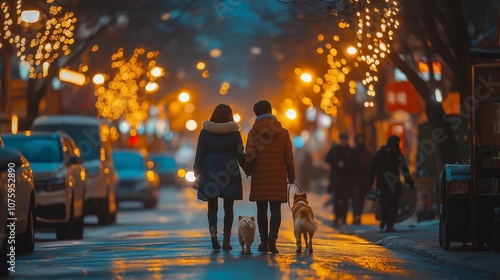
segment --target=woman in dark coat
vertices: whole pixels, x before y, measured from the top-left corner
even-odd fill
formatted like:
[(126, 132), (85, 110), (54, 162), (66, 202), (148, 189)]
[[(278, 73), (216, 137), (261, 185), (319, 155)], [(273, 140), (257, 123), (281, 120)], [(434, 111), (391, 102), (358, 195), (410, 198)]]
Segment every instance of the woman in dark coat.
[(328, 188), (328, 192), (333, 194), (334, 210), (335, 217), (333, 223), (334, 227), (340, 223), (345, 224), (347, 223), (346, 219), (348, 211), (348, 207), (349, 199), (352, 199), (354, 195), (354, 185), (358, 164), (358, 159), (355, 150), (348, 145), (348, 134), (342, 133), (339, 137), (341, 142), (337, 145), (333, 145), (326, 155), (325, 160), (330, 166), (330, 182)]
[(414, 183), (412, 179), (408, 168), (408, 164), (404, 156), (399, 148), (400, 138), (394, 135), (388, 138), (387, 145), (381, 147), (379, 151), (375, 155), (370, 169), (369, 180), (369, 189), (371, 188), (376, 178), (376, 187), (379, 194), (379, 203), (381, 207), (381, 217), (380, 229), (383, 229), (387, 223), (387, 231), (390, 232), (396, 231), (393, 226), (397, 218), (398, 206), (398, 201), (401, 194), (402, 184), (400, 180), (400, 173), (404, 176), (406, 182), (413, 191), (414, 187)]
[(208, 220), (213, 249), (221, 249), (220, 245), (217, 239), (217, 225), (218, 197), (223, 198), (224, 204), (224, 227), (223, 250), (231, 250), (230, 239), (234, 215), (233, 210), (234, 200), (242, 200), (242, 180), (239, 166), (243, 167), (245, 160), (241, 135), (239, 131), (240, 127), (233, 119), (233, 114), (230, 106), (223, 104), (219, 104), (215, 109), (209, 121), (205, 121), (199, 136), (194, 165), (194, 172), (198, 179), (198, 188), (197, 195), (199, 199), (208, 202)]

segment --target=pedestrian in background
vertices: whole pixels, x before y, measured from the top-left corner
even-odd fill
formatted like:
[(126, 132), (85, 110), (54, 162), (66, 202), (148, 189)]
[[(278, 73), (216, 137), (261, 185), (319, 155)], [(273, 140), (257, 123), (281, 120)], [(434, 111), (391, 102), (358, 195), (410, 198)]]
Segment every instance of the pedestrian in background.
[(335, 219), (334, 217), (333, 225), (336, 226), (340, 223), (345, 224), (347, 223), (346, 219), (348, 211), (349, 200), (353, 198), (354, 190), (355, 178), (358, 166), (358, 161), (356, 152), (348, 145), (348, 135), (344, 133), (339, 134), (340, 144), (334, 144), (328, 152), (324, 160), (330, 165), (330, 181), (328, 189), (329, 193), (333, 194)]
[[(268, 101), (262, 100), (254, 104), (253, 111), (257, 117), (253, 126), (249, 132), (246, 147), (246, 152), (245, 173), (252, 176), (251, 181), (250, 201), (256, 201), (257, 207), (257, 220), (261, 242), (258, 247), (258, 251), (269, 251), (277, 254), (276, 243), (281, 222), (281, 203), (287, 203), (287, 178), (289, 184), (295, 183), (295, 175), (292, 145), (289, 133), (281, 124), (273, 114), (271, 105)], [(268, 226), (268, 218), (267, 213), (268, 205), (271, 212), (270, 222)]]
[(368, 192), (366, 186), (369, 181), (370, 167), (373, 159), (373, 155), (371, 151), (367, 149), (365, 142), (366, 138), (364, 134), (357, 134), (355, 137), (355, 150), (359, 161), (359, 165), (357, 171), (355, 187), (354, 191), (353, 206), (353, 224), (360, 224), (366, 196)]
[(399, 147), (400, 137), (393, 135), (388, 138), (387, 144), (381, 147), (379, 151), (376, 153), (370, 168), (369, 181), (368, 185), (370, 190), (376, 178), (376, 187), (379, 194), (379, 202), (381, 209), (381, 221), (379, 226), (382, 231), (387, 224), (387, 232), (394, 232), (395, 230), (393, 226), (397, 218), (399, 196), (400, 198), (402, 186), (400, 178), (400, 173), (404, 176), (406, 184), (413, 190), (414, 184), (409, 171), (407, 162)]
[(232, 250), (230, 243), (231, 231), (234, 217), (233, 210), (234, 200), (242, 200), (242, 180), (239, 165), (243, 167), (245, 160), (241, 135), (239, 131), (240, 127), (233, 119), (233, 113), (231, 107), (225, 104), (219, 104), (214, 110), (209, 121), (205, 121), (199, 136), (198, 141), (194, 165), (194, 172), (198, 179), (197, 192), (198, 198), (208, 202), (208, 220), (213, 250), (221, 249), (220, 244), (217, 238), (217, 225), (218, 197), (223, 198), (224, 206), (224, 227), (223, 250)]

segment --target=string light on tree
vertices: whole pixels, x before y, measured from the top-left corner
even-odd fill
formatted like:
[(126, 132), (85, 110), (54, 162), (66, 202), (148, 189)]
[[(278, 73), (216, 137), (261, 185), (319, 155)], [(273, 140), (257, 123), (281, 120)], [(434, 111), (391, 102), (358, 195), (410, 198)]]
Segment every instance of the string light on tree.
[(136, 129), (147, 119), (150, 105), (146, 97), (147, 94), (151, 94), (158, 90), (159, 85), (155, 80), (162, 75), (157, 75), (164, 72), (162, 68), (156, 65), (155, 59), (159, 53), (158, 51), (146, 53), (143, 48), (136, 48), (128, 60), (125, 58), (124, 49), (121, 48), (111, 56), (111, 67), (115, 72), (109, 81), (103, 81), (104, 75), (99, 74), (94, 77), (96, 101), (95, 105), (98, 111), (99, 115), (111, 121), (117, 120), (122, 117), (131, 127)]
[(22, 10), (23, 1), (17, 0), (14, 4), (9, 1), (3, 1), (0, 5), (3, 15), (3, 30), (0, 30), (0, 36), (14, 47), (16, 55), (30, 66), (29, 73), (29, 78), (41, 78), (47, 76), (50, 65), (55, 59), (61, 55), (69, 55), (71, 51), (70, 47), (74, 42), (73, 38), (74, 34), (75, 24), (77, 20), (73, 13), (69, 11), (65, 11), (66, 6), (61, 6), (57, 1), (51, 0), (41, 0), (37, 2), (44, 14), (37, 10)]
[[(378, 81), (378, 67), (391, 51), (391, 43), (395, 31), (400, 24), (396, 18), (399, 12), (398, 1), (380, 0), (355, 0), (350, 7), (354, 12), (358, 24), (352, 28), (348, 28), (351, 24), (349, 19), (340, 19), (338, 25), (342, 30), (342, 35), (334, 34), (330, 37), (319, 33), (317, 41), (323, 45), (317, 48), (317, 54), (326, 55), (326, 61), (329, 67), (323, 78), (316, 81), (317, 85), (313, 86), (314, 93), (321, 92), (321, 107), (328, 115), (335, 117), (341, 104), (336, 94), (343, 86), (348, 81), (349, 93), (356, 94), (356, 78), (351, 78), (353, 68), (358, 68), (365, 74), (361, 80), (362, 84), (367, 87), (367, 94), (371, 97), (376, 95), (374, 84)], [(374, 102), (367, 102), (364, 107), (374, 107)], [(346, 46), (346, 41), (353, 44)], [(336, 7), (332, 7), (332, 12)]]

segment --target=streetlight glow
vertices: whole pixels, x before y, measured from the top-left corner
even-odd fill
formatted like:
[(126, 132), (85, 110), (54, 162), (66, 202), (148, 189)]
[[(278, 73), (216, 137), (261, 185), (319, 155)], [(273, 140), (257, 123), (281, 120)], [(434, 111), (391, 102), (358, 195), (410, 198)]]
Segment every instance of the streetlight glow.
[(93, 83), (97, 85), (100, 85), (104, 83), (105, 82), (105, 78), (103, 74), (98, 74), (94, 75), (93, 79)]
[(36, 10), (26, 10), (21, 12), (21, 20), (26, 23), (35, 23), (39, 21), (40, 17), (40, 11)]
[(152, 68), (150, 72), (152, 76), (158, 78), (156, 77), (160, 77), (163, 76), (164, 72), (163, 68), (162, 68), (158, 66), (157, 66), (153, 68)]
[(286, 112), (286, 117), (291, 120), (293, 120), (297, 118), (297, 113), (294, 109), (290, 108), (292, 109), (288, 109)]
[(355, 47), (351, 46), (347, 48), (347, 53), (351, 55), (353, 55), (357, 53), (357, 49)]
[(192, 131), (196, 130), (198, 125), (196, 121), (191, 119), (192, 120), (188, 120), (185, 125), (187, 130)]
[(159, 86), (158, 83), (154, 82), (151, 82), (147, 84), (145, 88), (148, 93), (152, 93), (158, 90)]
[(82, 86), (84, 85), (86, 81), (86, 77), (84, 74), (74, 71), (65, 68), (61, 68), (59, 72), (59, 80), (77, 85)]
[(234, 121), (237, 123), (239, 123), (241, 120), (241, 116), (237, 113), (236, 112), (233, 116)]
[(206, 65), (204, 62), (198, 62), (196, 67), (197, 67), (198, 70), (201, 70), (205, 69)]
[(302, 81), (307, 82), (305, 83), (310, 83), (312, 80), (312, 76), (308, 73), (305, 73), (301, 74), (301, 77)]
[(185, 92), (181, 92), (179, 95), (178, 99), (183, 103), (185, 103), (189, 101), (190, 100), (190, 96), (189, 93)]

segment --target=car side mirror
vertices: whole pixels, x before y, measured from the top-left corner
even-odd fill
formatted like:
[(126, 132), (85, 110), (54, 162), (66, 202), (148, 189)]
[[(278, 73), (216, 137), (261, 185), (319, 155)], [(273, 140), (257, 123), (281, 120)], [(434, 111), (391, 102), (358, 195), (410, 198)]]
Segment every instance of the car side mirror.
[(69, 162), (71, 164), (79, 164), (83, 163), (83, 158), (78, 156), (72, 155), (71, 157), (70, 155)]

